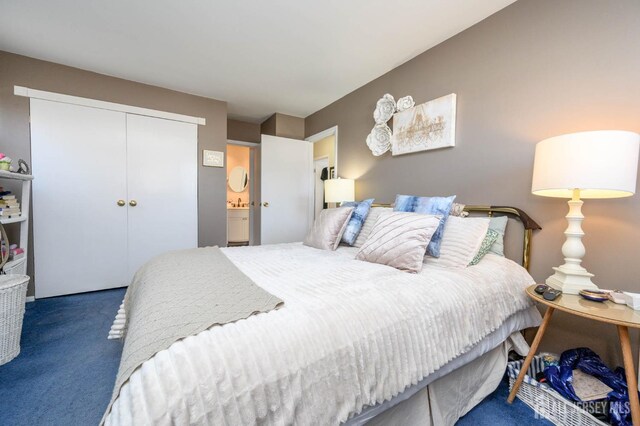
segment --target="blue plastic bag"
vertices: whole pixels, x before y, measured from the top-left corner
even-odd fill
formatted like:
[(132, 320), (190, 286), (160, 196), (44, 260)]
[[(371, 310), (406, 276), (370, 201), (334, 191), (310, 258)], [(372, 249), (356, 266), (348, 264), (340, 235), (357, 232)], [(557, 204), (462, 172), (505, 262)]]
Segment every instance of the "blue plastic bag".
[(562, 352), (558, 366), (550, 366), (544, 371), (548, 384), (565, 398), (574, 402), (581, 402), (574, 390), (572, 385), (573, 377), (573, 370), (577, 369), (598, 379), (614, 390), (606, 396), (610, 403), (609, 411), (610, 423), (615, 426), (628, 426), (632, 425), (629, 399), (624, 369), (618, 368), (612, 372), (593, 351), (587, 348), (578, 348)]

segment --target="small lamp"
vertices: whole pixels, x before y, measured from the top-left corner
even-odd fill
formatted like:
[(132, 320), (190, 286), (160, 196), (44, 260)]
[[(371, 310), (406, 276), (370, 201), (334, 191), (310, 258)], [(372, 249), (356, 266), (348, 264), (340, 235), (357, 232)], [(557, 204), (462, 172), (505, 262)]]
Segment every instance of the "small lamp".
[(353, 179), (343, 179), (340, 178), (336, 179), (329, 179), (324, 182), (325, 196), (325, 202), (330, 203), (338, 203), (351, 201), (355, 201), (355, 183)]
[(599, 288), (590, 280), (594, 275), (588, 272), (581, 264), (585, 251), (582, 239), (584, 233), (581, 226), (584, 217), (581, 212), (582, 203), (581, 198), (615, 198), (632, 196), (635, 192), (636, 188), (640, 135), (632, 132), (611, 130), (574, 133), (554, 137), (541, 141), (536, 145), (532, 186), (532, 194), (551, 197), (569, 198), (568, 226), (565, 232), (566, 240), (562, 247), (565, 263), (558, 267), (554, 267), (555, 273), (545, 281), (548, 285), (569, 294), (578, 294), (581, 289), (595, 289)]

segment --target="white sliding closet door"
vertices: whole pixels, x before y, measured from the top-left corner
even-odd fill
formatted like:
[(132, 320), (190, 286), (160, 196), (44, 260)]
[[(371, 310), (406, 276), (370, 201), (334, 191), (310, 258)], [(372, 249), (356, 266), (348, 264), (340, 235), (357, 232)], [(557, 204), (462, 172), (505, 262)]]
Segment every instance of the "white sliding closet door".
[(197, 125), (163, 119), (127, 114), (127, 153), (128, 197), (129, 272), (131, 276), (147, 261), (156, 255), (172, 250), (197, 247), (197, 233), (198, 229), (197, 208)]
[(34, 247), (36, 286), (36, 298), (125, 286), (129, 283), (127, 268), (127, 207), (118, 206), (117, 200), (127, 200), (126, 167), (126, 122), (125, 113), (36, 99), (31, 99), (31, 133), (32, 171), (37, 177), (33, 182)]

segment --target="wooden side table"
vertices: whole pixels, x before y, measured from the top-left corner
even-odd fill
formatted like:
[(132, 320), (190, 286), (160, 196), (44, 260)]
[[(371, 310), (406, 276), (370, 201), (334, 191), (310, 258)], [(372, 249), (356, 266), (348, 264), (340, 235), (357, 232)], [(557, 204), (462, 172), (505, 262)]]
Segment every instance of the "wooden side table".
[(616, 304), (610, 301), (602, 302), (589, 301), (578, 295), (563, 294), (553, 301), (548, 301), (534, 291), (535, 284), (526, 289), (527, 295), (535, 301), (546, 305), (547, 309), (527, 356), (523, 364), (517, 379), (508, 397), (508, 402), (512, 403), (529, 368), (554, 311), (558, 310), (593, 320), (612, 324), (617, 326), (621, 346), (630, 402), (633, 425), (640, 426), (640, 405), (638, 395), (638, 387), (629, 336), (629, 328), (640, 328), (640, 311), (635, 311), (625, 305)]

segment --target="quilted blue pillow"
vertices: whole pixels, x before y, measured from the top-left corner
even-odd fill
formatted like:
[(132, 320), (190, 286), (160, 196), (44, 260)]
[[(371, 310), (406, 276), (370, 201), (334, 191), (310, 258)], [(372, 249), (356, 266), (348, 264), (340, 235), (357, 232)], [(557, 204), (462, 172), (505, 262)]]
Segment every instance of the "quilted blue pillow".
[(369, 199), (359, 202), (346, 202), (341, 204), (341, 207), (354, 207), (352, 215), (342, 236), (342, 240), (341, 241), (351, 246), (353, 246), (369, 213), (372, 204), (375, 199)]
[(395, 202), (394, 211), (413, 212), (423, 214), (437, 215), (442, 217), (440, 219), (440, 224), (432, 237), (427, 249), (426, 253), (436, 258), (440, 256), (440, 248), (444, 231), (444, 225), (449, 215), (456, 196), (442, 197), (421, 197), (405, 195), (397, 195)]

